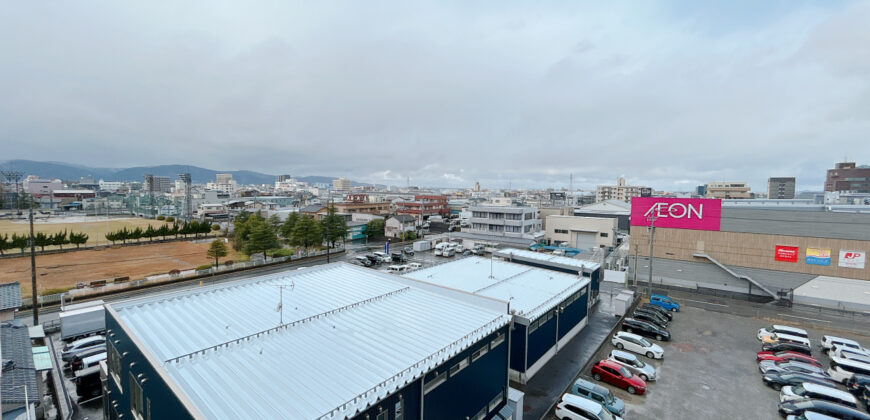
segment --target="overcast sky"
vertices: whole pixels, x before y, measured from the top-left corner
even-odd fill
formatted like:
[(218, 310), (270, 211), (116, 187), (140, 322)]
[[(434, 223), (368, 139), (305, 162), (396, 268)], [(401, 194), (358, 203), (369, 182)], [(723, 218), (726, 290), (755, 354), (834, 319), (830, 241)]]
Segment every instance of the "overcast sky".
[(870, 2), (733, 1), (729, 2), (574, 2), (441, 1), (435, 2), (380, 1), (248, 2), (210, 0), (173, 2), (5, 1), (0, 8), (0, 159), (48, 160), (109, 167), (181, 163), (221, 170), (247, 169), (276, 174), (345, 176), (360, 181), (404, 185), (408, 176), (415, 185), (504, 187), (567, 187), (572, 172), (576, 187), (587, 188), (625, 176), (629, 182), (685, 191), (712, 180), (742, 180), (763, 193), (768, 176), (797, 176), (799, 189), (822, 190), (825, 170), (845, 157), (870, 165)]

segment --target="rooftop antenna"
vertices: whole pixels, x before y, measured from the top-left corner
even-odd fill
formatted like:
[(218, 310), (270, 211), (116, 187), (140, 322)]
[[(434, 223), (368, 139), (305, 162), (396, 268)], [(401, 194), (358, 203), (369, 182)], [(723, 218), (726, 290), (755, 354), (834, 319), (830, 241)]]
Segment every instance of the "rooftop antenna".
[(272, 285), (279, 289), (279, 302), (277, 307), (275, 311), (279, 313), (279, 326), (284, 325), (283, 318), (283, 292), (284, 288), (289, 288), (292, 293), (295, 287), (295, 283), (291, 280), (290, 284), (284, 284)]

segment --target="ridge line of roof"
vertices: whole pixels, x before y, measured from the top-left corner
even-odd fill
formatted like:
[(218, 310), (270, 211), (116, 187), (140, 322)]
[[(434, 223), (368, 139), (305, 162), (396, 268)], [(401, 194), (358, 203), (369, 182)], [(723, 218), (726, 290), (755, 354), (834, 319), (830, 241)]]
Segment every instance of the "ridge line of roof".
[[(529, 268), (491, 284), (474, 291), (472, 293), (476, 294), (485, 290), (504, 283), (508, 281), (530, 272), (533, 270), (533, 267), (529, 267)], [(505, 261), (500, 261), (500, 263), (505, 263)], [(496, 278), (491, 275), (490, 278)], [(508, 264), (513, 264), (512, 262)]]
[(246, 341), (266, 335), (316, 319), (322, 318), (331, 314), (355, 307), (397, 294), (411, 290), (411, 286), (407, 286), (398, 289), (360, 301), (356, 302), (324, 312), (279, 325), (271, 328), (217, 344), (185, 354), (168, 359), (163, 363), (165, 365), (171, 362), (177, 362), (184, 358), (192, 359), (195, 355), (204, 354), (210, 350), (218, 350), (223, 347), (227, 347), (232, 344), (236, 344), (242, 341)]

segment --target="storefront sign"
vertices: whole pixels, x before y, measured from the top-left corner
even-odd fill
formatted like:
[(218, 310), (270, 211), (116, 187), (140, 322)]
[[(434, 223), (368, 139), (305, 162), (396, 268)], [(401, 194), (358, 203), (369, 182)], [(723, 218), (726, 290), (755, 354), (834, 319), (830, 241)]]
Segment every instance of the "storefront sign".
[(843, 267), (860, 269), (864, 269), (865, 265), (865, 251), (841, 250), (839, 256), (838, 266)]
[(631, 201), (631, 214), (630, 221), (632, 226), (649, 226), (651, 217), (655, 219), (655, 227), (716, 231), (720, 231), (721, 205), (721, 199), (692, 199), (648, 197), (633, 197)]
[(775, 261), (790, 262), (797, 262), (799, 249), (798, 247), (775, 245)]
[(807, 264), (816, 265), (829, 266), (831, 261), (831, 249), (807, 248), (806, 253), (805, 261)]

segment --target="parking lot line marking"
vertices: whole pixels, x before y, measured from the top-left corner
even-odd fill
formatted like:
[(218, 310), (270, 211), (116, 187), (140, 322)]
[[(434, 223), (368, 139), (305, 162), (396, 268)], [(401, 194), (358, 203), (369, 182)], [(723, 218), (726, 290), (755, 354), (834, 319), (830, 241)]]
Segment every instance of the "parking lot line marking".
[(827, 323), (831, 323), (831, 321), (824, 320), (813, 318), (804, 317), (786, 314), (779, 313), (778, 315), (782, 316), (791, 317), (795, 318), (808, 320), (822, 322)]
[(681, 300), (687, 301), (705, 304), (720, 306), (724, 307), (728, 307), (728, 305), (715, 303), (710, 302), (693, 300), (684, 298), (684, 299)]

